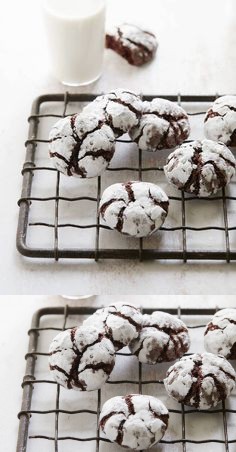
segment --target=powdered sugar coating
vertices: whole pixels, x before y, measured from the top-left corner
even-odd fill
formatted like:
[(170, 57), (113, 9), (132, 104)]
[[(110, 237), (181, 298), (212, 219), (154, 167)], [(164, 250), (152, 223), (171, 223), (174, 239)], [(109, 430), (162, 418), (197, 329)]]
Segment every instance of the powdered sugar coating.
[(182, 143), (189, 136), (190, 130), (190, 126), (188, 116), (184, 109), (175, 103), (165, 99), (156, 98), (149, 102), (147, 101), (143, 102), (143, 113), (139, 124), (131, 129), (129, 133), (132, 140), (136, 142), (141, 150), (146, 151), (155, 151), (166, 148), (172, 148)]
[(211, 108), (206, 113), (204, 128), (206, 137), (213, 140), (222, 142), (229, 146), (236, 146), (236, 96), (228, 95), (219, 97), (215, 100)]
[(142, 328), (137, 338), (132, 340), (129, 346), (131, 352), (137, 356), (140, 362), (150, 364), (155, 364), (161, 362), (165, 362), (172, 361), (183, 356), (184, 353), (188, 351), (190, 344), (190, 339), (187, 327), (181, 320), (167, 313), (156, 311), (149, 315), (143, 315), (143, 319)]
[(66, 175), (87, 178), (99, 176), (107, 167), (114, 154), (115, 146), (115, 137), (111, 128), (105, 123), (103, 118), (98, 112), (94, 113), (83, 113), (82, 113), (60, 119), (51, 130), (49, 136), (50, 144), (49, 146), (50, 156), (56, 169)]
[(49, 350), (50, 355), (49, 362), (51, 373), (54, 380), (61, 385), (69, 389), (73, 389), (83, 391), (90, 391), (98, 389), (106, 382), (115, 364), (115, 352), (114, 347), (110, 340), (103, 333), (93, 326), (82, 326), (78, 328), (69, 329), (58, 334), (51, 343)]
[(86, 319), (83, 324), (84, 326), (89, 325), (93, 325), (100, 329), (112, 342), (116, 350), (119, 350), (130, 343), (131, 340), (137, 337), (140, 331), (142, 323), (142, 315), (139, 309), (131, 305), (121, 303), (118, 303), (99, 309), (91, 316)]
[(224, 187), (228, 184), (235, 173), (235, 159), (232, 153), (223, 143), (219, 143), (209, 140), (204, 139), (203, 141), (194, 141), (190, 143), (185, 143), (169, 155), (164, 170), (166, 176), (169, 182), (177, 188), (196, 195), (200, 197), (205, 197), (214, 194), (220, 189)]
[(207, 351), (216, 354), (224, 355), (223, 356), (228, 359), (236, 359), (236, 309), (230, 308), (232, 309), (223, 309), (216, 312), (212, 319), (207, 325), (204, 335), (204, 344)]
[(161, 440), (164, 435), (168, 425), (169, 412), (163, 403), (158, 399), (152, 396), (135, 394), (130, 394), (124, 397), (118, 396), (107, 400), (103, 406), (100, 416), (100, 427), (110, 441), (115, 442), (124, 447), (136, 450), (144, 450), (149, 448)]
[(165, 387), (169, 395), (176, 400), (186, 405), (193, 406), (199, 409), (209, 409), (215, 406), (221, 401), (227, 398), (235, 387), (235, 372), (232, 366), (223, 356), (219, 356), (209, 353), (195, 354), (189, 356), (183, 357), (168, 370), (166, 379), (164, 381)]
[(116, 89), (111, 92), (97, 97), (94, 101), (85, 106), (83, 111), (86, 113), (92, 113), (100, 115), (103, 119), (112, 129), (116, 137), (118, 137), (129, 131), (130, 128), (138, 124), (141, 116), (143, 105), (140, 97), (134, 93), (123, 89)]
[(135, 181), (131, 181), (126, 183), (115, 183), (104, 190), (100, 203), (100, 212), (104, 221), (111, 229), (115, 229), (125, 234), (136, 237), (144, 237), (150, 235), (161, 227), (167, 215), (169, 202), (166, 194), (160, 187), (152, 183)]
[(136, 66), (140, 66), (148, 62), (154, 58), (157, 48), (157, 40), (154, 34), (148, 31), (146, 31), (135, 25), (125, 23), (108, 31), (106, 35), (106, 47), (111, 49), (115, 51), (120, 55), (126, 59), (129, 63)]

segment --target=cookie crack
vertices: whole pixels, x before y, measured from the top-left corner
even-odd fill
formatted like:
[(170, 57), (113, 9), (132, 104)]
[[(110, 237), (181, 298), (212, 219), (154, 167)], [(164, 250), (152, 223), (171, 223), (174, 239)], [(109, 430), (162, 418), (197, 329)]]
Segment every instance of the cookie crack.
[(235, 376), (234, 376), (225, 370), (221, 367), (219, 367), (220, 371), (221, 371), (230, 379), (234, 381), (235, 381)]
[(198, 360), (194, 362), (194, 366), (191, 372), (191, 376), (197, 380), (192, 383), (192, 384), (187, 394), (183, 399), (183, 403), (188, 404), (189, 404), (191, 399), (194, 401), (193, 406), (197, 407), (198, 409), (200, 402), (200, 394), (203, 376), (202, 373), (202, 360)]
[[(115, 99), (109, 99), (107, 103), (112, 102), (118, 103), (129, 108), (129, 110), (133, 112), (138, 118), (141, 117), (141, 112), (134, 107), (131, 103), (123, 101), (124, 100), (120, 99), (115, 91), (110, 92), (110, 95), (114, 95), (115, 97)], [(129, 94), (133, 96), (134, 96), (134, 94), (128, 91), (123, 91), (121, 92)]]
[(79, 158), (78, 157), (78, 162), (79, 162), (85, 158), (85, 157), (90, 156), (92, 156), (94, 160), (95, 159), (99, 157), (103, 157), (103, 158), (106, 162), (110, 162), (110, 161), (114, 154), (114, 151), (112, 150), (97, 149), (97, 150), (92, 151), (87, 151), (83, 157)]
[(225, 327), (223, 328), (218, 325), (216, 325), (211, 322), (212, 323), (209, 323), (204, 333), (204, 335), (207, 335), (209, 331), (217, 330), (221, 330), (225, 329)]
[(120, 104), (126, 107), (132, 112), (134, 113), (138, 120), (141, 116), (141, 112), (136, 109), (133, 105), (128, 102), (126, 102), (122, 100), (117, 97), (116, 99), (110, 99), (110, 102), (112, 102)]
[(170, 114), (162, 113), (164, 114), (159, 113), (156, 111), (146, 111), (142, 114), (145, 115), (152, 115), (156, 116), (161, 119), (163, 119), (170, 123), (170, 124), (175, 123), (179, 123), (177, 122), (183, 119), (188, 119), (187, 115), (183, 114), (180, 115), (176, 117)]
[(136, 322), (131, 317), (121, 313), (122, 312), (116, 311), (118, 312), (113, 312), (112, 315), (116, 315), (115, 316), (123, 318), (123, 319), (128, 321), (128, 322), (134, 326), (137, 332), (140, 332), (141, 328), (141, 325), (140, 325)]
[(111, 375), (110, 374), (113, 369), (114, 365), (114, 363), (108, 363), (101, 362), (97, 363), (87, 364), (82, 370), (78, 372), (78, 375), (85, 371), (86, 370), (92, 369), (94, 372), (98, 370), (103, 370), (107, 375)]
[(155, 198), (153, 196), (150, 189), (149, 190), (149, 197), (153, 202), (155, 205), (160, 206), (167, 214), (168, 210), (169, 202), (167, 201), (159, 201)]
[(191, 190), (194, 194), (198, 194), (200, 190), (200, 181), (202, 166), (203, 166), (202, 159), (202, 149), (198, 147), (194, 148), (194, 153), (191, 158), (192, 165), (196, 165), (196, 168), (193, 168), (191, 173), (188, 179), (184, 185), (182, 189), (187, 191), (189, 190), (191, 186), (193, 186), (193, 190)]
[[(222, 400), (226, 399), (227, 395), (226, 391), (224, 386), (213, 373), (212, 374), (211, 372), (205, 375), (204, 375), (203, 379), (207, 378), (208, 377), (212, 378), (214, 382), (216, 389), (220, 396)], [(225, 371), (221, 369), (224, 373), (225, 373)]]
[(229, 321), (228, 322), (236, 325), (236, 320), (234, 320), (230, 318), (226, 318), (224, 319)]
[(170, 335), (174, 334), (178, 334), (183, 332), (187, 332), (187, 329), (184, 327), (182, 327), (177, 330), (171, 327), (169, 327), (165, 326), (161, 327), (157, 324), (149, 324), (142, 326), (145, 328), (155, 328), (160, 331), (165, 333), (170, 336)]
[(132, 395), (128, 395), (124, 397), (125, 402), (128, 408), (129, 416), (135, 414), (135, 410), (134, 405), (132, 401)]
[(149, 409), (152, 414), (154, 418), (160, 419), (166, 426), (168, 425), (168, 421), (169, 415), (167, 414), (160, 414), (155, 411), (151, 406), (151, 404), (149, 401)]
[(126, 206), (123, 206), (120, 210), (117, 216), (118, 219), (115, 227), (119, 232), (122, 232), (124, 220), (124, 211), (126, 208)]
[(69, 375), (64, 369), (57, 365), (51, 365), (49, 366), (51, 371), (56, 370), (60, 372), (66, 376), (68, 379), (69, 377)]
[(118, 427), (117, 428), (118, 432), (115, 442), (116, 442), (120, 445), (122, 445), (124, 433), (123, 428), (123, 426), (126, 421), (126, 419), (123, 419), (120, 423)]
[(149, 56), (152, 56), (153, 51), (151, 50), (144, 44), (140, 42), (137, 42), (128, 37), (123, 35), (123, 39), (129, 42), (133, 45), (137, 47)]
[(129, 202), (135, 202), (135, 197), (132, 187), (132, 182), (128, 182), (124, 184), (123, 185), (128, 195), (128, 198)]
[(68, 165), (69, 165), (69, 161), (62, 155), (57, 152), (51, 152), (50, 150), (49, 155), (50, 153), (50, 157), (56, 157), (61, 160), (63, 161)]
[(75, 357), (72, 363), (68, 378), (67, 385), (68, 389), (72, 389), (72, 380), (74, 385), (84, 390), (86, 389), (86, 386), (84, 381), (79, 379), (79, 374), (82, 373), (78, 371), (79, 366), (82, 358), (84, 354), (87, 350), (88, 348), (93, 346), (101, 341), (104, 336), (104, 334), (100, 333), (99, 334), (98, 338), (92, 343), (87, 344), (80, 353), (75, 343), (75, 335), (77, 328), (73, 328), (71, 331), (71, 335), (72, 349), (75, 353)]
[(60, 136), (61, 135), (57, 136), (51, 139), (50, 142), (50, 143), (54, 142), (58, 140), (61, 140), (63, 138)]
[(106, 336), (110, 339), (113, 344), (115, 348), (120, 349), (124, 347), (124, 344), (120, 341), (114, 339), (113, 337), (113, 333), (111, 328), (106, 326), (105, 330), (106, 332)]
[(228, 108), (230, 109), (228, 110), (235, 111), (236, 113), (236, 107), (235, 107), (228, 105), (224, 105)]
[(115, 415), (123, 414), (125, 417), (125, 413), (122, 411), (111, 411), (111, 412), (101, 418), (100, 422), (100, 426), (103, 431), (104, 431), (105, 425), (110, 418)]
[(215, 171), (217, 178), (219, 181), (220, 182), (219, 187), (224, 187), (227, 181), (226, 180), (224, 172), (221, 170), (220, 169), (217, 165), (213, 160), (209, 160), (203, 163), (202, 167), (208, 164), (212, 165)]
[(210, 109), (207, 114), (204, 120), (205, 123), (209, 118), (218, 117), (219, 117), (219, 116), (223, 118), (225, 116), (223, 115), (222, 115), (218, 112), (214, 111), (211, 109)]
[(234, 168), (235, 168), (235, 163), (234, 163), (228, 159), (226, 158), (221, 154), (218, 155), (227, 163)]
[(100, 209), (100, 212), (103, 218), (104, 218), (105, 213), (107, 209), (111, 204), (115, 202), (119, 202), (121, 201), (125, 203), (125, 200), (122, 198), (111, 198), (111, 199), (104, 203), (102, 205)]
[[(86, 177), (87, 172), (86, 172), (84, 168), (79, 166), (79, 161), (82, 159), (79, 159), (79, 153), (81, 149), (81, 147), (86, 138), (91, 134), (101, 129), (101, 128), (104, 124), (104, 121), (100, 120), (98, 121), (98, 125), (91, 130), (85, 133), (82, 139), (80, 139), (77, 133), (75, 126), (75, 122), (77, 115), (72, 115), (71, 118), (70, 123), (72, 132), (72, 136), (74, 139), (76, 143), (74, 147), (71, 152), (71, 155), (69, 161), (67, 170), (67, 174), (72, 177), (72, 168), (74, 168), (75, 173), (80, 175), (82, 177)], [(87, 153), (82, 157), (86, 157)]]
[(138, 349), (135, 351), (134, 352), (134, 353), (137, 357), (143, 348), (144, 343), (147, 338), (144, 338), (141, 342), (141, 343)]

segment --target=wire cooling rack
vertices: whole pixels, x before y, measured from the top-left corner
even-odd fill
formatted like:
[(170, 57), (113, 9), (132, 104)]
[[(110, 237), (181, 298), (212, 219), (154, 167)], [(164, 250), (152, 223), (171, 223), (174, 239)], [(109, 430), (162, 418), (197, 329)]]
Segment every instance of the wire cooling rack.
[[(61, 175), (51, 164), (48, 154), (48, 137), (49, 131), (56, 119), (81, 110), (84, 105), (94, 99), (96, 95), (68, 93), (64, 94), (49, 94), (38, 97), (34, 102), (29, 120), (29, 134), (26, 143), (26, 157), (22, 172), (23, 180), (21, 197), (18, 202), (20, 208), (17, 235), (17, 249), (22, 255), (34, 258), (52, 258), (57, 261), (61, 258), (83, 259), (135, 259), (143, 260), (162, 259), (181, 260), (185, 263), (189, 260), (222, 260), (228, 262), (236, 259), (236, 185), (234, 179), (229, 187), (211, 198), (199, 199), (174, 189), (166, 182), (163, 172), (163, 166), (167, 156), (166, 151), (154, 153), (138, 151), (136, 146), (127, 135), (117, 140), (115, 157), (107, 171), (97, 179), (81, 180)], [(100, 197), (104, 188), (115, 182), (123, 182), (129, 180), (143, 180), (156, 183), (164, 188), (170, 199), (169, 215), (164, 225), (158, 233), (144, 239), (136, 239), (121, 235), (101, 223), (98, 210)], [(203, 138), (203, 120), (206, 109), (215, 100), (215, 96), (158, 96), (177, 102), (187, 110), (191, 119), (192, 140)], [(143, 96), (143, 100), (150, 100), (155, 96)]]
[[(206, 451), (223, 452), (232, 452), (236, 450), (236, 435), (235, 431), (236, 413), (236, 392), (224, 403), (219, 404), (215, 409), (201, 411), (179, 404), (168, 397), (163, 385), (163, 379), (170, 363), (160, 364), (156, 366), (143, 365), (125, 348), (117, 354), (117, 362), (110, 379), (100, 390), (91, 392), (70, 391), (61, 387), (50, 379), (48, 367), (48, 348), (49, 344), (58, 331), (80, 324), (85, 317), (95, 312), (95, 308), (73, 307), (45, 307), (35, 313), (29, 333), (29, 343), (28, 352), (25, 357), (26, 361), (26, 370), (22, 385), (23, 395), (21, 410), (18, 415), (19, 419), (19, 430), (17, 446), (17, 452), (41, 452), (42, 448), (46, 452), (71, 452), (75, 451), (108, 452), (116, 452), (121, 450), (119, 446), (111, 443), (99, 433), (99, 416), (102, 404), (109, 398), (116, 395), (124, 395), (128, 393), (142, 393), (156, 396), (164, 402), (169, 410), (170, 416), (168, 429), (157, 450), (166, 452), (173, 451), (180, 452), (201, 451), (203, 446)], [(164, 311), (182, 318), (190, 329), (191, 343), (190, 352), (201, 352), (205, 325), (216, 311), (212, 309), (165, 309)], [(143, 309), (143, 313), (152, 313), (152, 309)]]

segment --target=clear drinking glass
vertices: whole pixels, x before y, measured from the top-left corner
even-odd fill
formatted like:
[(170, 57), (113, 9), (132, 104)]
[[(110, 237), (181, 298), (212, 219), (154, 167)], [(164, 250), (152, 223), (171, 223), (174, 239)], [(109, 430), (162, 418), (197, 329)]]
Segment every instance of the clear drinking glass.
[(90, 84), (99, 78), (102, 72), (104, 48), (105, 32), (106, 0), (43, 0), (43, 10), (49, 49), (54, 75), (64, 84), (72, 86), (80, 86)]

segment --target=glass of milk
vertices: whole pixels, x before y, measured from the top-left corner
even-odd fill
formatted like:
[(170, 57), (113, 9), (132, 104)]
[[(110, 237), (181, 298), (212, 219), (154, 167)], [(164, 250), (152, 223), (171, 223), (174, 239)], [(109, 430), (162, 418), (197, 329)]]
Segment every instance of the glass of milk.
[(49, 47), (54, 75), (64, 84), (72, 86), (80, 86), (90, 84), (99, 78), (102, 72), (105, 35), (105, 24), (106, 0), (43, 0), (43, 8)]

